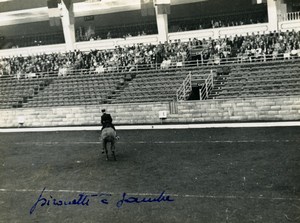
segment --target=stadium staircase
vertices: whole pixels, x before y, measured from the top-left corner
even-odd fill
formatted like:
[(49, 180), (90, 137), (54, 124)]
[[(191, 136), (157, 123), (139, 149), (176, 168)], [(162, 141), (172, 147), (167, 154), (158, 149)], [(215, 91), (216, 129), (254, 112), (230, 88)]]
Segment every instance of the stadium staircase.
[(38, 79), (22, 79), (18, 80), (12, 79), (2, 79), (0, 83), (0, 107), (1, 109), (10, 108), (18, 108), (22, 107), (31, 100), (48, 86), (50, 85), (51, 81), (52, 80), (44, 79), (42, 80)]
[(128, 87), (130, 80), (131, 82), (136, 75), (135, 73), (126, 73), (121, 81), (117, 83), (115, 90), (111, 91), (110, 92), (107, 97), (107, 99), (103, 102), (106, 103), (110, 104), (112, 103), (123, 94), (125, 88)]
[[(242, 64), (227, 65), (199, 68), (193, 72), (192, 79), (192, 85), (194, 90), (201, 92), (197, 98), (197, 100), (240, 98), (263, 97), (300, 95), (300, 60), (288, 60), (286, 61), (278, 61)], [(185, 100), (195, 100), (192, 94)], [(210, 80), (209, 72), (213, 72), (213, 80)]]
[(106, 103), (111, 97), (120, 85), (121, 86), (124, 82), (124, 75), (121, 73), (106, 73), (101, 75), (92, 73), (77, 73), (69, 76), (61, 77), (56, 77), (52, 79), (52, 83), (46, 88), (38, 94), (37, 94), (26, 104), (24, 104), (24, 107), (40, 107), (63, 106), (78, 105), (101, 104)]
[[(186, 96), (184, 100), (203, 100), (214, 99), (218, 94), (222, 85), (226, 82), (225, 78), (228, 73), (227, 68), (219, 67), (202, 67), (200, 68), (194, 69), (192, 72), (191, 83), (192, 91), (189, 96)], [(178, 97), (177, 96), (178, 101), (182, 101), (182, 99)]]
[(177, 89), (176, 94), (177, 101), (180, 101), (187, 100), (190, 96), (192, 92), (192, 75), (190, 71), (189, 73), (183, 81), (180, 87)]
[(138, 72), (135, 77), (128, 84), (124, 89), (122, 93), (117, 98), (116, 96), (115, 100), (111, 102), (115, 104), (118, 103), (129, 103), (150, 102), (173, 101), (176, 97), (176, 92), (179, 87), (185, 78), (188, 72), (180, 70), (166, 70), (164, 71), (150, 71)]

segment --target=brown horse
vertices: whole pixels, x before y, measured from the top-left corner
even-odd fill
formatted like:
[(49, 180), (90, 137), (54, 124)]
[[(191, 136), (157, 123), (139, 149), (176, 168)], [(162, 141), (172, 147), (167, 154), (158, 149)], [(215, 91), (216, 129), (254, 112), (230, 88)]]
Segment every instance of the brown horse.
[(107, 144), (110, 143), (110, 147), (112, 155), (115, 161), (116, 161), (115, 150), (116, 137), (116, 133), (114, 129), (110, 127), (109, 127), (102, 129), (101, 137), (102, 145), (104, 150), (106, 154), (106, 160), (109, 160), (108, 152), (107, 148)]

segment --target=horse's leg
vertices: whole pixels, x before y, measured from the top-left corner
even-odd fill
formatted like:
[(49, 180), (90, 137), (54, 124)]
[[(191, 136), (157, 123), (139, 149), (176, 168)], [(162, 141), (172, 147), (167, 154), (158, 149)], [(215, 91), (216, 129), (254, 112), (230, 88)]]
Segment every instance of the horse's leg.
[(102, 146), (101, 151), (102, 154), (104, 154), (105, 150), (105, 143), (104, 139), (101, 139)]
[(104, 138), (103, 141), (103, 148), (105, 152), (106, 156), (106, 160), (109, 160), (107, 148), (107, 142)]
[(114, 139), (111, 143), (111, 151), (114, 159), (116, 162), (115, 148), (115, 142)]
[(104, 154), (105, 153), (104, 144), (104, 140), (102, 136), (102, 133), (101, 133), (99, 138), (101, 143), (102, 143), (101, 153)]

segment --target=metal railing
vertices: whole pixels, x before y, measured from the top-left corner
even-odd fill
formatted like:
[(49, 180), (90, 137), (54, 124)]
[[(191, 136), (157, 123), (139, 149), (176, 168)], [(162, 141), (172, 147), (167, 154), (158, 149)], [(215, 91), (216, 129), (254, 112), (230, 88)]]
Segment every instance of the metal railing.
[(284, 21), (300, 20), (300, 11), (296, 11), (298, 12), (291, 12), (281, 15), (281, 20)]
[(199, 89), (200, 100), (206, 100), (209, 96), (209, 95), (212, 90), (214, 86), (213, 72), (211, 69), (211, 71), (207, 78), (206, 78), (204, 83)]
[(187, 100), (190, 95), (190, 94), (192, 91), (192, 80), (191, 82), (192, 76), (190, 71), (189, 73), (177, 91), (176, 94), (177, 101), (183, 101)]
[(206, 60), (204, 59), (198, 60), (184, 61), (180, 63), (176, 62), (172, 62), (168, 68), (162, 68), (159, 63), (143, 64), (136, 64), (129, 68), (125, 66), (112, 65), (108, 67), (106, 67), (100, 72), (95, 69), (76, 69), (69, 67), (66, 72), (62, 74), (58, 71), (52, 71), (40, 72), (33, 74), (27, 74), (23, 73), (18, 75), (18, 74), (3, 75), (2, 78), (5, 77), (20, 79), (34, 77), (50, 77), (80, 75), (102, 75), (108, 73), (130, 73), (148, 71), (158, 71), (165, 72), (174, 69), (178, 70), (183, 69), (202, 67), (203, 68), (211, 68), (219, 66), (228, 65), (232, 65), (237, 64), (239, 65), (254, 64), (279, 63), (283, 61), (300, 61), (300, 50), (295, 54), (282, 54), (262, 55), (259, 57), (249, 56), (245, 56), (211, 59)]

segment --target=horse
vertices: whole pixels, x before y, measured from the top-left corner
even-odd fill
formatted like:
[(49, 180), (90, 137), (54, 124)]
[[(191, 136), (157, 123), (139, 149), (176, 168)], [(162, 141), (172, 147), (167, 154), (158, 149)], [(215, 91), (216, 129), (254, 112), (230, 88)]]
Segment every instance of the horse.
[(110, 143), (110, 147), (112, 155), (115, 161), (116, 161), (115, 150), (115, 144), (117, 139), (116, 137), (116, 133), (114, 129), (110, 127), (109, 127), (102, 129), (101, 137), (102, 145), (106, 155), (106, 160), (109, 160), (108, 152), (107, 148), (107, 144)]

